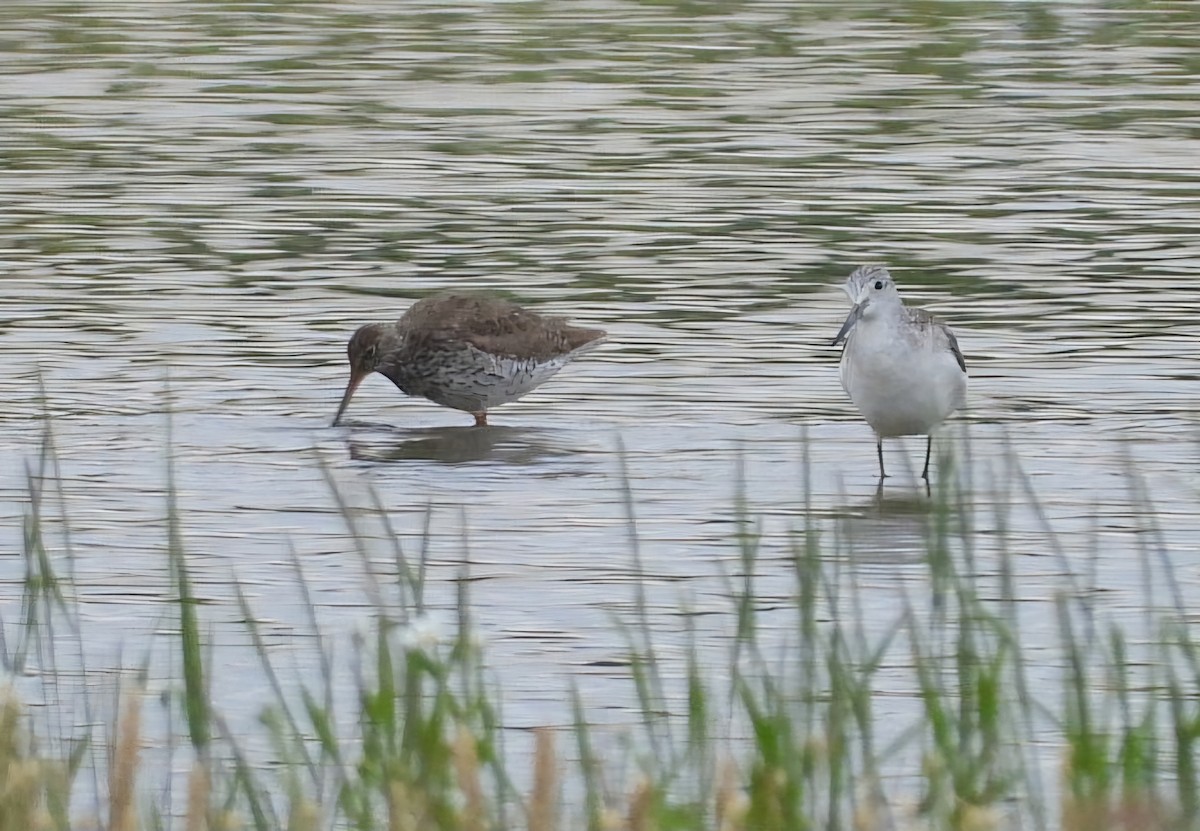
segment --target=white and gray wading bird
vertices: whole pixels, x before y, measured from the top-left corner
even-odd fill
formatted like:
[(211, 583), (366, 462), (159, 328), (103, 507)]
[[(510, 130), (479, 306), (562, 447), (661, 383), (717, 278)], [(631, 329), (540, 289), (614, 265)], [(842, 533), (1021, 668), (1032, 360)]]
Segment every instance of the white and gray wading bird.
[(840, 364), (841, 383), (851, 399), (876, 434), (881, 481), (885, 476), (882, 439), (913, 434), (928, 436), (922, 478), (928, 482), (933, 430), (964, 404), (967, 382), (966, 364), (951, 328), (926, 311), (905, 306), (887, 269), (880, 264), (862, 265), (851, 273), (843, 287), (854, 306), (831, 345), (845, 341)]

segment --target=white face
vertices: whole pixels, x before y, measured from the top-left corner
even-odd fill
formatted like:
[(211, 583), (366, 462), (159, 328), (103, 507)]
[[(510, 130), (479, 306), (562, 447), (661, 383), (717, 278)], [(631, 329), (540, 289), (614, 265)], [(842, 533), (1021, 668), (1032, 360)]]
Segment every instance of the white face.
[(880, 265), (866, 265), (858, 268), (850, 275), (843, 287), (854, 306), (833, 342), (834, 346), (845, 339), (860, 319), (872, 317), (882, 310), (901, 304), (894, 282), (885, 268)]
[(862, 306), (862, 313), (870, 315), (873, 306), (877, 309), (900, 300), (894, 281), (887, 272), (880, 269), (877, 273), (864, 275), (858, 286), (857, 296), (853, 298), (856, 305)]

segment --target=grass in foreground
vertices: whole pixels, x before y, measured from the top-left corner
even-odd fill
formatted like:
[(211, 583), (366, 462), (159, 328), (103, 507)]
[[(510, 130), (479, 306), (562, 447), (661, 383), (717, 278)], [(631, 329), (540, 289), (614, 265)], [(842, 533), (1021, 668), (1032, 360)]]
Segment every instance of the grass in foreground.
[[(246, 636), (260, 657), (262, 676), (261, 736), (270, 742), (270, 760), (252, 756), (246, 736), (234, 736), (211, 696), (224, 671), (211, 661), (203, 611), (193, 592), (173, 485), (168, 487), (164, 547), (175, 595), (177, 685), (155, 732), (145, 717), (154, 705), (134, 676), (104, 702), (85, 669), (56, 669), (84, 653), (73, 592), (69, 512), (49, 430), (43, 454), (29, 469), (22, 616), (1, 629), (0, 657), (13, 677), (37, 663), (47, 707), (26, 708), (12, 690), (0, 700), (0, 831), (47, 829), (380, 829), (407, 831), (719, 829), (723, 831), (1077, 829), (1191, 829), (1198, 826), (1196, 740), (1200, 733), (1200, 659), (1180, 609), (1150, 622), (1153, 642), (1137, 644), (1094, 614), (1085, 589), (1068, 576), (1057, 604), (1057, 643), (1051, 645), (1058, 687), (1033, 693), (1030, 662), (1004, 516), (993, 517), (1001, 535), (997, 590), (985, 597), (977, 586), (975, 517), (965, 476), (947, 477), (928, 516), (927, 580), (932, 603), (902, 602), (894, 624), (879, 635), (866, 632), (854, 574), (854, 539), (821, 533), (811, 518), (791, 536), (793, 628), (782, 651), (760, 622), (754, 578), (762, 548), (752, 511), (738, 498), (737, 573), (728, 579), (728, 603), (735, 630), (724, 666), (703, 666), (694, 631), (681, 685), (668, 683), (642, 585), (634, 588), (635, 613), (616, 625), (627, 647), (630, 679), (641, 720), (631, 744), (621, 752), (599, 749), (583, 695), (574, 695), (572, 729), (537, 729), (531, 755), (513, 759), (505, 750), (500, 701), (471, 625), (468, 579), (458, 581), (457, 624), (447, 641), (424, 636), (425, 567), (422, 555), (410, 560), (397, 537), (385, 577), (331, 475), (331, 490), (373, 583), (364, 588), (375, 607), (365, 636), (335, 644), (322, 630), (299, 560), (293, 557), (297, 583), (310, 609), (314, 674), (300, 677), (277, 670), (246, 592), (234, 585)], [(918, 705), (903, 730), (879, 720), (879, 679), (886, 668), (893, 688), (899, 671)], [(354, 649), (354, 696), (336, 693), (334, 650)], [(1137, 556), (1148, 574), (1165, 551), (1150, 525)], [(640, 571), (635, 496), (626, 488), (632, 566)], [(1133, 507), (1150, 518), (1153, 507), (1130, 468)], [(146, 763), (146, 754), (169, 748), (170, 771)], [(1046, 754), (1059, 760), (1055, 780), (1044, 781)], [(96, 711), (117, 714), (103, 726)]]

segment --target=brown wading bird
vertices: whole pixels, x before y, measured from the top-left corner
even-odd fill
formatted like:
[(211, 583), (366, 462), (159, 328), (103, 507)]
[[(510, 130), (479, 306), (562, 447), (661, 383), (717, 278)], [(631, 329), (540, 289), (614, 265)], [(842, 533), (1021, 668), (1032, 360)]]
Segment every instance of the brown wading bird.
[(358, 329), (348, 343), (350, 378), (333, 423), (336, 427), (360, 383), (374, 371), (385, 375), (405, 394), (423, 397), (441, 405), (474, 414), (476, 426), (487, 426), (487, 410), (522, 397), (555, 375), (568, 362), (605, 341), (606, 331), (571, 326), (562, 318), (541, 316), (506, 300), (479, 294), (450, 292), (419, 300), (396, 323), (370, 323)]

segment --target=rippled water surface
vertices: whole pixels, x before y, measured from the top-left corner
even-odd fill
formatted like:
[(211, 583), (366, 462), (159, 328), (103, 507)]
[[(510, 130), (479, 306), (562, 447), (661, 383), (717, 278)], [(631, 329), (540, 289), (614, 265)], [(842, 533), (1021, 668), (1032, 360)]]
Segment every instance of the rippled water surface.
[[(327, 625), (344, 634), (368, 614), (362, 567), (316, 461), (321, 458), (389, 557), (368, 491), (373, 487), (413, 550), (431, 509), (430, 602), (453, 608), (453, 578), (469, 558), (473, 605), (515, 727), (567, 720), (564, 692), (572, 681), (622, 723), (630, 690), (612, 614), (629, 608), (632, 570), (616, 446), (625, 445), (652, 611), (664, 645), (681, 644), (679, 607), (714, 613), (697, 618), (703, 648), (715, 654), (735, 625), (722, 576), (735, 570), (735, 460), (744, 458), (748, 503), (763, 517), (759, 591), (765, 609), (794, 592), (787, 533), (805, 524), (855, 542), (871, 627), (893, 624), (904, 588), (919, 592), (929, 515), (914, 477), (922, 442), (888, 443), (892, 477), (878, 500), (873, 438), (840, 389), (832, 338), (848, 309), (837, 285), (858, 262), (887, 261), (910, 303), (932, 309), (954, 325), (971, 371), (970, 408), (951, 433), (961, 459), (968, 432), (981, 572), (995, 572), (995, 517), (1004, 515), (1035, 640), (1065, 570), (1093, 573), (1106, 611), (1135, 619), (1145, 603), (1135, 546), (1145, 524), (1128, 492), (1127, 459), (1144, 477), (1185, 595), (1199, 596), (1196, 442), (1200, 308), (1200, 6), (1169, 2), (574, 2), (6, 2), (0, 7), (0, 368), (3, 550), (18, 553), (27, 498), (23, 461), (38, 452), (44, 410), (54, 416), (92, 667), (117, 666), (169, 620), (163, 494), (168, 400), (187, 545), (222, 669), (253, 668), (229, 577), (242, 579), (275, 644), (285, 644), (306, 625), (287, 551), (295, 545)], [(476, 431), (467, 416), (402, 396), (380, 375), (363, 385), (342, 428), (328, 426), (345, 382), (345, 339), (363, 321), (395, 318), (414, 300), (441, 288), (490, 288), (537, 309), (610, 330), (610, 342)], [(18, 617), (22, 562), (0, 559), (0, 608), (9, 627)], [(251, 684), (215, 691), (226, 709), (251, 719), (264, 696)], [(1010, 442), (1056, 536), (1049, 537), (1005, 451)]]

